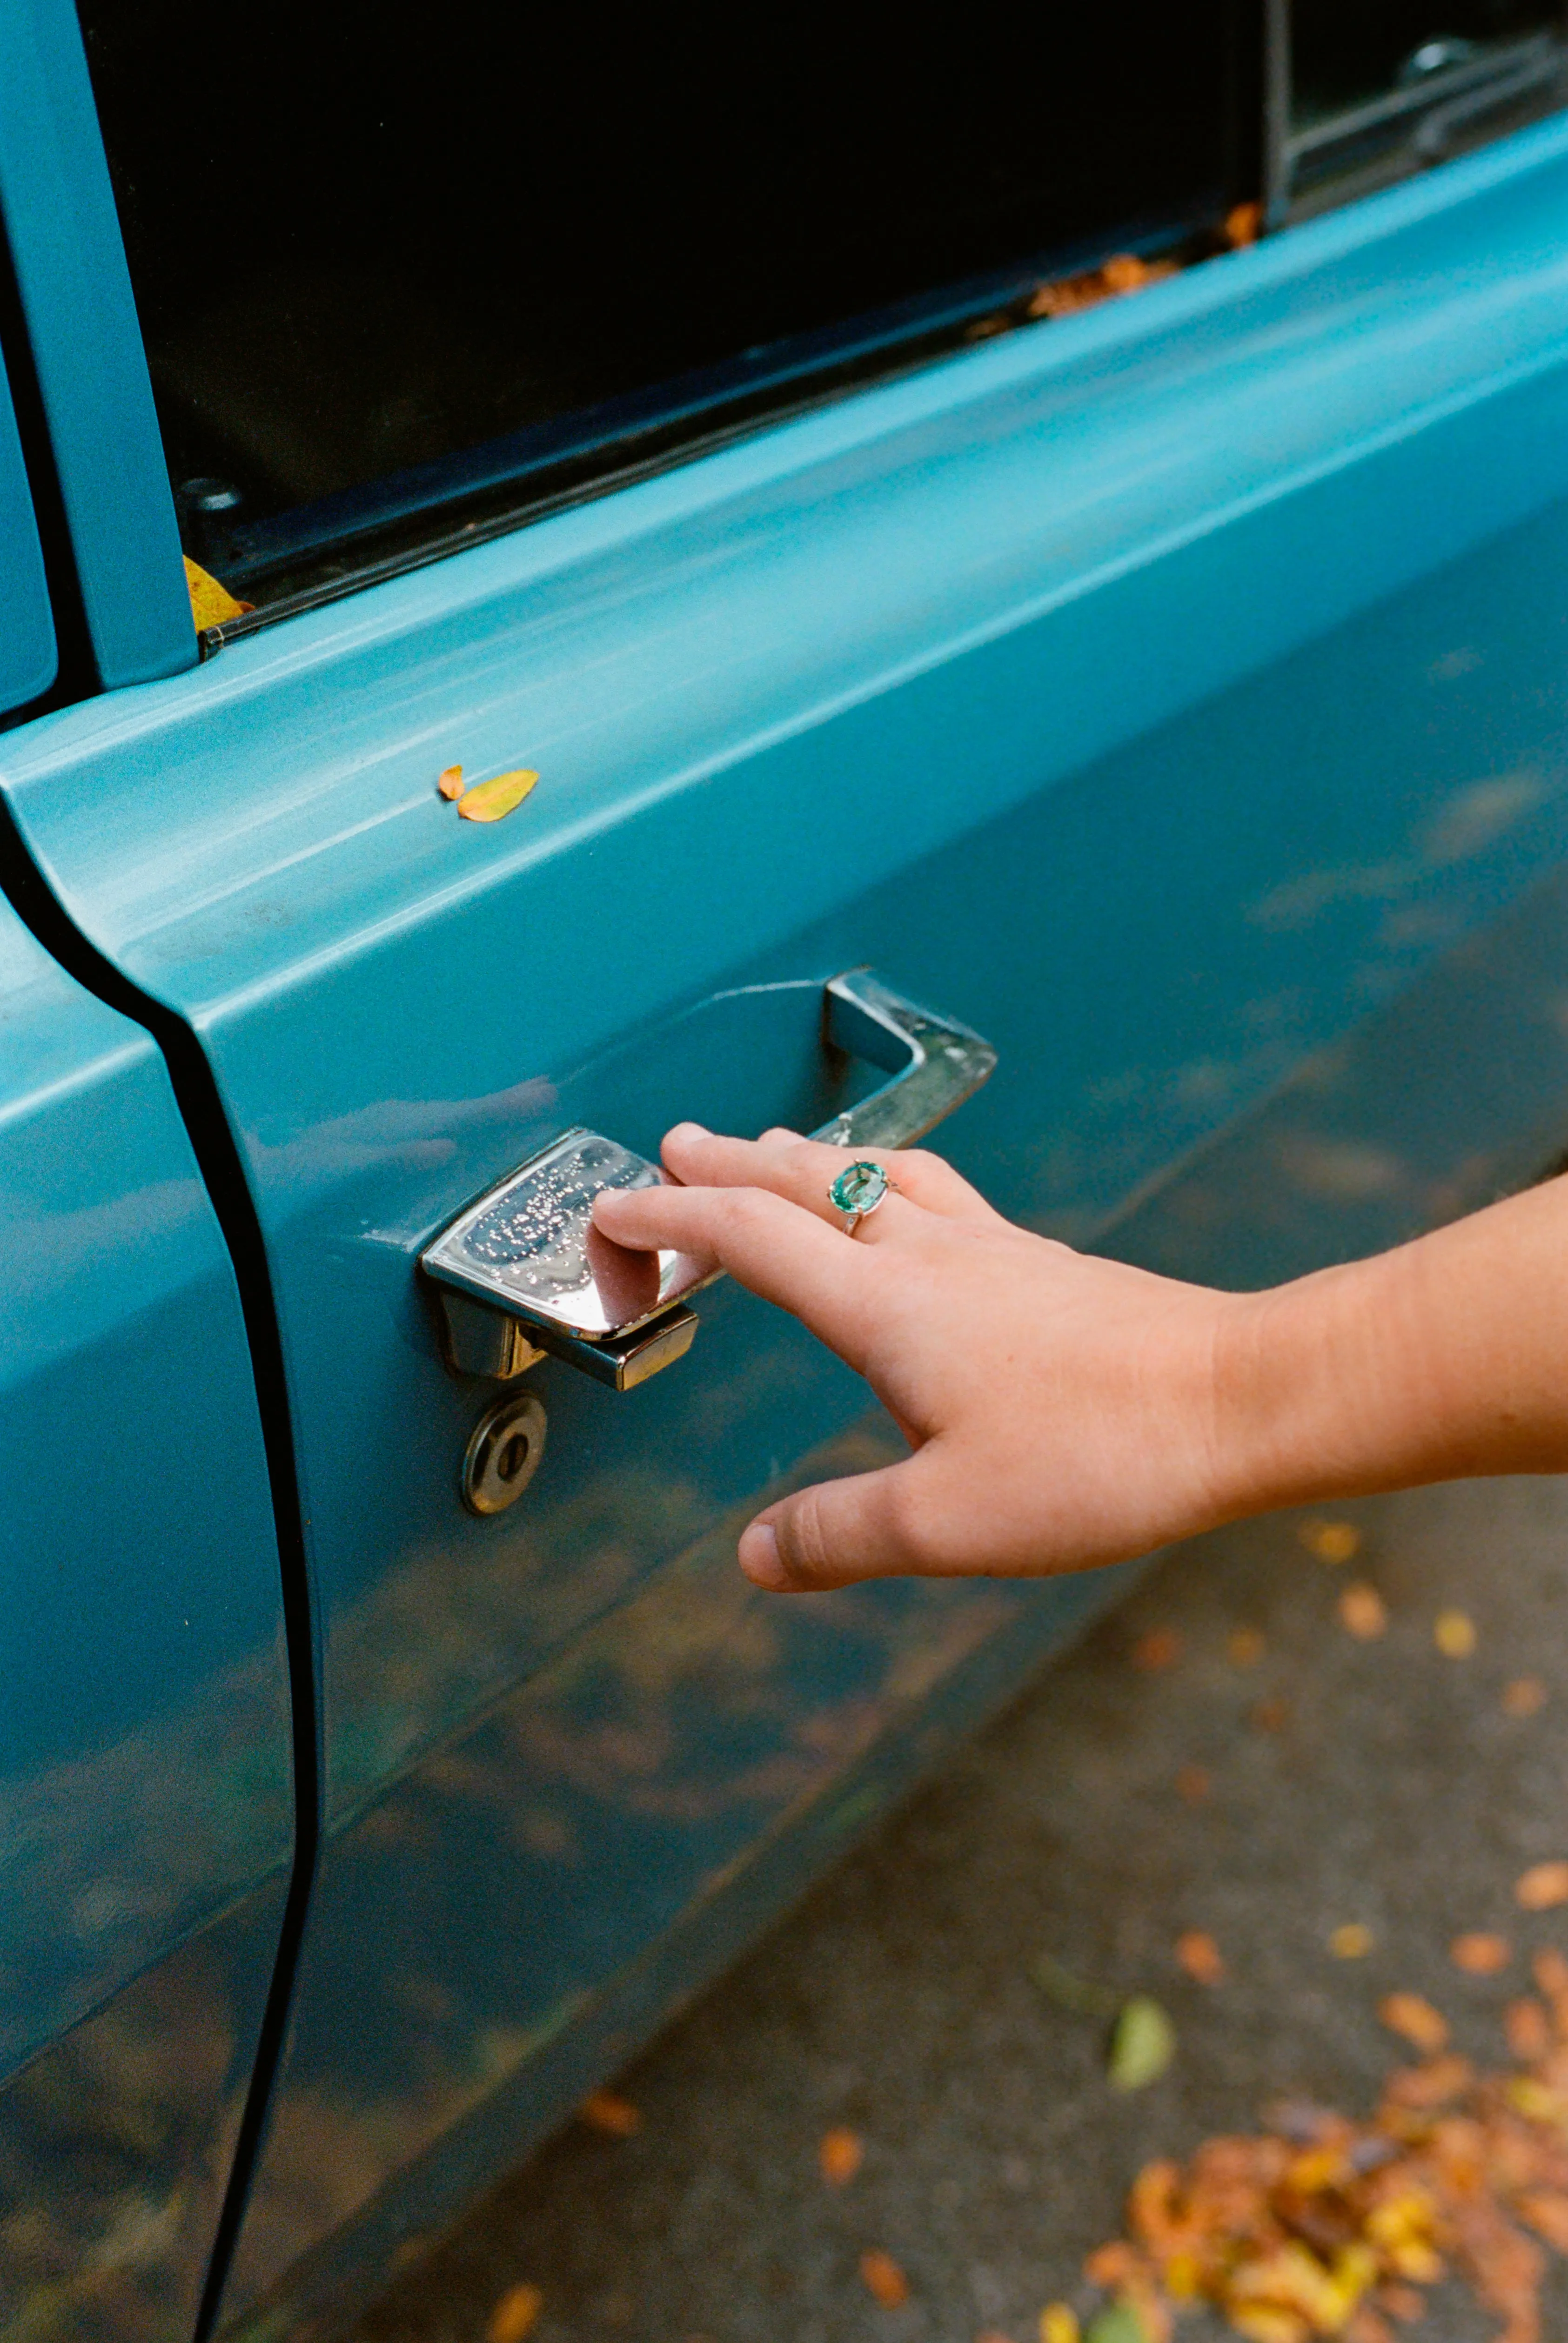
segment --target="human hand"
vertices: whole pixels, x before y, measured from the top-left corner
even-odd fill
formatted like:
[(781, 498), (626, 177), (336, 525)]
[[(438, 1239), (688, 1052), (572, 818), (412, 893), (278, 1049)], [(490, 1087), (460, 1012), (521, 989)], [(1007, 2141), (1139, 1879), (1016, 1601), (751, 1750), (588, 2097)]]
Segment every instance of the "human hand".
[(721, 1266), (747, 1287), (793, 1312), (869, 1383), (910, 1442), (911, 1457), (890, 1468), (805, 1489), (764, 1510), (740, 1539), (741, 1566), (759, 1586), (808, 1592), (885, 1574), (1049, 1574), (1121, 1560), (1224, 1519), (1237, 1506), (1218, 1429), (1225, 1332), (1245, 1301), (1073, 1251), (1010, 1224), (940, 1157), (920, 1151), (878, 1153), (896, 1189), (849, 1240), (827, 1190), (854, 1154), (777, 1130), (750, 1143), (684, 1124), (667, 1134), (662, 1157), (675, 1186), (602, 1192), (593, 1216), (603, 1235), (629, 1249), (671, 1249)]

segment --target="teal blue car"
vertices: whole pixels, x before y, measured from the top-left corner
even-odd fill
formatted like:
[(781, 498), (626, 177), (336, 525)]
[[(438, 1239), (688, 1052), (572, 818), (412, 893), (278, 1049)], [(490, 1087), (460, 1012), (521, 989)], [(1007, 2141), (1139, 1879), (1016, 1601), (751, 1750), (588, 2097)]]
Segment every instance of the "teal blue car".
[(1020, 1222), (1159, 1269), (1241, 1288), (1369, 1251), (1538, 1176), (1568, 1150), (1568, 64), (1561, 14), (1533, 0), (1246, 1), (900, 17), (299, 5), (225, 13), (185, 0), (5, 0), (0, 44), (0, 2330), (32, 2343), (255, 2343), (321, 2332), (565, 2116), (1125, 1583), (892, 1583), (780, 1604), (736, 1571), (737, 1529), (767, 1495), (899, 1453), (863, 1383), (778, 1311), (670, 1262), (621, 1291), (585, 1236), (598, 1187), (639, 1181), (678, 1117), (745, 1132), (783, 1122), (887, 1148), (923, 1132)]

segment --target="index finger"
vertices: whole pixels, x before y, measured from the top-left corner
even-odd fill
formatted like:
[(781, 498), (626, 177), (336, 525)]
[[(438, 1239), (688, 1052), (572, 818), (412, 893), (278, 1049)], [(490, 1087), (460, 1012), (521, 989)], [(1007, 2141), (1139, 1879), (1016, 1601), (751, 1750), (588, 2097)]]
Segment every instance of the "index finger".
[(756, 1141), (711, 1132), (689, 1122), (674, 1126), (665, 1136), (661, 1151), (667, 1167), (683, 1182), (704, 1185), (752, 1185), (770, 1190), (805, 1206), (837, 1227), (841, 1225), (843, 1210), (829, 1200), (829, 1187), (848, 1164), (868, 1157), (879, 1162), (895, 1192), (920, 1208), (947, 1218), (996, 1224), (1000, 1217), (970, 1183), (940, 1157), (923, 1150), (850, 1149), (773, 1128)]
[(869, 1346), (866, 1316), (872, 1253), (795, 1203), (762, 1189), (662, 1186), (636, 1190), (605, 1189), (594, 1202), (593, 1223), (616, 1243), (635, 1250), (670, 1250), (718, 1263), (752, 1292), (792, 1312), (849, 1364), (858, 1368)]

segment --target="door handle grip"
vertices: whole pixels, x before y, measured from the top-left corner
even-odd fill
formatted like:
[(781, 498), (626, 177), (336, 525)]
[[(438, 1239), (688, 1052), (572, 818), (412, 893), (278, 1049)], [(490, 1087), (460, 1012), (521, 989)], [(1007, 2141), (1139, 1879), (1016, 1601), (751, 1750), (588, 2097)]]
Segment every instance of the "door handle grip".
[[(448, 1362), (457, 1373), (505, 1379), (521, 1373), (548, 1352), (620, 1390), (632, 1388), (689, 1350), (698, 1322), (684, 1300), (721, 1275), (670, 1252), (628, 1278), (626, 1257), (597, 1236), (591, 1226), (592, 1203), (604, 1187), (637, 1188), (658, 1183), (658, 1167), (612, 1141), (578, 1127), (565, 1132), (468, 1204), (419, 1255), (419, 1267), (440, 1300)], [(971, 1030), (920, 1008), (860, 968), (830, 980), (824, 992), (824, 1036), (829, 1049), (888, 1070), (890, 1079), (811, 1135), (850, 1149), (898, 1149), (922, 1136), (979, 1088), (995, 1067), (997, 1052)]]
[(810, 1135), (850, 1149), (906, 1147), (927, 1133), (986, 1082), (997, 1061), (996, 1050), (970, 1029), (928, 1011), (885, 986), (870, 969), (854, 969), (829, 980), (825, 989), (826, 1030), (829, 1047), (891, 1071), (892, 1079)]

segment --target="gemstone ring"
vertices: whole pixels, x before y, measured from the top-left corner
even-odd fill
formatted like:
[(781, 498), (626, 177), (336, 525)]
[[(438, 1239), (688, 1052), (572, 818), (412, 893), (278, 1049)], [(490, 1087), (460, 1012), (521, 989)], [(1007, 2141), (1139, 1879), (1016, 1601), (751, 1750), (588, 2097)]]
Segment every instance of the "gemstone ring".
[(835, 1209), (846, 1213), (845, 1233), (853, 1238), (861, 1221), (879, 1206), (892, 1184), (881, 1166), (871, 1160), (854, 1161), (839, 1173), (828, 1190), (829, 1200)]

